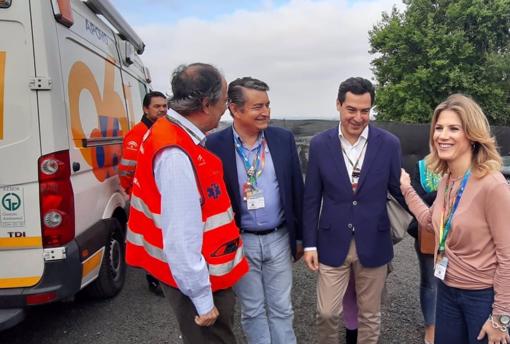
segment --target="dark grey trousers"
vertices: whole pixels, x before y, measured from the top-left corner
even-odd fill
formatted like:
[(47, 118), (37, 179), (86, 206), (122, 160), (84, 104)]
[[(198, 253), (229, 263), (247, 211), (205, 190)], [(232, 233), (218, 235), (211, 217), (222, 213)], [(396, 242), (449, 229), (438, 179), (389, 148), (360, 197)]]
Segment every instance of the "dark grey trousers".
[(172, 308), (177, 319), (182, 336), (184, 344), (236, 344), (236, 339), (233, 331), (234, 309), (236, 300), (235, 295), (231, 288), (213, 293), (214, 304), (219, 312), (219, 316), (214, 324), (209, 327), (203, 327), (196, 325), (194, 318), (198, 314), (191, 300), (179, 290), (161, 282), (165, 296), (169, 301)]

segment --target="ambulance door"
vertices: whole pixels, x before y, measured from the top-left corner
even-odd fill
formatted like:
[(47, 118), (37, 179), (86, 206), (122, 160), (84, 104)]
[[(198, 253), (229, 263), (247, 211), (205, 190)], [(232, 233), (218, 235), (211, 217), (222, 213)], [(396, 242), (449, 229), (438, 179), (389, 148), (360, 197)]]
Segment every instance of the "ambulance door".
[(95, 223), (101, 220), (107, 204), (113, 194), (119, 191), (119, 183), (117, 173), (117, 166), (121, 158), (123, 132), (128, 131), (128, 122), (123, 94), (123, 87), (120, 72), (118, 54), (113, 33), (99, 18), (90, 15), (90, 10), (82, 5), (73, 7), (74, 24), (69, 30), (59, 26), (57, 32), (62, 54), (60, 58), (65, 87), (65, 100), (69, 110), (70, 157), (73, 168), (71, 179), (74, 193), (75, 209), (76, 236), (92, 228)]
[(39, 89), (47, 87), (42, 80), (37, 81), (34, 77), (37, 73), (34, 66), (33, 41), (31, 23), (30, 0), (13, 1), (9, 8), (0, 8), (0, 79), (0, 288), (30, 287), (34, 285), (40, 280), (44, 270), (39, 204), (38, 171), (38, 159), (41, 154), (40, 147), (37, 96)]
[(129, 73), (124, 70), (123, 69), (122, 74), (126, 104), (128, 111), (128, 116), (130, 124), (130, 128), (140, 121), (143, 113), (142, 105), (144, 96), (148, 91), (145, 84)]

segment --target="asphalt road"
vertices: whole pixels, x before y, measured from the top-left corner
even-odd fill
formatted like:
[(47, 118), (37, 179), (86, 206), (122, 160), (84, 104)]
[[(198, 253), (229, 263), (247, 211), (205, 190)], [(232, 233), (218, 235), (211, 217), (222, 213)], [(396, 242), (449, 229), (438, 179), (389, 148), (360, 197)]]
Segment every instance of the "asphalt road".
[[(144, 272), (132, 269), (128, 271), (126, 284), (123, 290), (116, 298), (105, 301), (92, 301), (79, 298), (73, 302), (53, 304), (32, 309), (25, 321), (12, 329), (0, 333), (0, 344), (62, 344), (75, 343), (86, 344), (137, 343), (180, 343), (179, 334), (174, 317), (165, 299), (151, 294), (146, 287)], [(396, 246), (396, 256), (393, 262), (394, 270), (388, 278), (387, 287), (388, 294), (383, 309), (383, 318), (381, 344), (398, 343), (417, 344), (422, 343), (422, 317), (419, 309), (418, 290), (418, 271), (416, 255), (414, 251), (412, 238), (408, 237)], [(315, 310), (315, 275), (307, 270), (301, 261), (295, 264), (294, 278), (293, 301), (295, 309), (295, 327), (298, 343), (316, 343)], [(241, 343), (245, 343), (237, 321), (236, 330)]]

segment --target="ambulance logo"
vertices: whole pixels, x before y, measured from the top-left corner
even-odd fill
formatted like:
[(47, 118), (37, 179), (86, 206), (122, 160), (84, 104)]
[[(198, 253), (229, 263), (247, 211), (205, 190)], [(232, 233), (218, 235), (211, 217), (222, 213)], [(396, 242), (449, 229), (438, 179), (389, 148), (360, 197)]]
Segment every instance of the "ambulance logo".
[[(118, 173), (116, 167), (120, 161), (122, 150), (121, 142), (113, 144), (100, 145), (91, 147), (84, 146), (82, 142), (94, 138), (117, 140), (123, 137), (123, 133), (127, 131), (128, 125), (126, 110), (123, 98), (119, 95), (122, 89), (121, 82), (116, 83), (120, 91), (115, 90), (116, 73), (114, 65), (108, 61), (105, 61), (104, 72), (104, 79), (102, 83), (102, 90), (99, 86), (95, 76), (87, 65), (81, 61), (77, 61), (72, 66), (69, 74), (68, 85), (69, 103), (71, 118), (72, 136), (77, 147), (85, 160), (91, 167), (96, 178), (101, 182)], [(85, 114), (80, 112), (84, 102), (83, 93), (87, 93), (92, 99), (96, 110), (97, 122), (95, 127), (84, 127), (84, 123), (90, 123), (90, 119), (84, 122)]]
[(208, 197), (211, 198), (216, 199), (220, 196), (221, 192), (221, 190), (218, 184), (214, 183), (209, 187), (207, 189)]
[(206, 164), (205, 160), (200, 153), (197, 158), (198, 165), (201, 166), (205, 165)]
[(15, 211), (19, 208), (21, 204), (21, 200), (19, 196), (15, 193), (6, 193), (2, 198), (1, 202), (4, 209), (8, 211)]
[(127, 144), (127, 149), (135, 151), (138, 151), (138, 143), (135, 141), (129, 141)]

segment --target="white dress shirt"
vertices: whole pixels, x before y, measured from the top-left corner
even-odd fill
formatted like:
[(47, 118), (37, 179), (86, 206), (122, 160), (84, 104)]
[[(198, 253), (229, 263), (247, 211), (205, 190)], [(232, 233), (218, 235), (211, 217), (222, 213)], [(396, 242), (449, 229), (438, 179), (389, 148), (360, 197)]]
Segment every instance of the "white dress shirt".
[[(207, 264), (201, 253), (202, 249), (204, 222), (202, 222), (201, 197), (198, 189), (194, 170), (190, 159), (181, 149), (172, 147), (164, 149), (156, 156), (154, 164), (154, 174), (156, 183), (161, 196), (161, 210), (163, 241), (163, 249), (168, 262), (171, 267), (172, 274), (180, 291), (191, 299), (199, 315), (205, 314), (213, 309), (214, 305)], [(204, 141), (205, 135), (192, 123), (184, 117), (169, 109), (169, 115), (180, 123), (197, 145)]]
[(350, 160), (354, 165), (359, 158), (357, 166), (358, 169), (361, 170), (363, 163), (367, 147), (365, 145), (368, 139), (368, 132), (369, 128), (368, 125), (366, 126), (354, 144), (352, 144), (346, 139), (342, 133), (340, 124), (339, 127), (339, 138), (343, 149), (342, 154), (346, 166), (349, 179), (352, 183), (352, 177), (353, 167), (349, 161)]
[[(365, 145), (368, 139), (369, 126), (367, 125), (362, 132), (355, 143), (351, 144), (343, 135), (341, 129), (341, 124), (339, 124), (339, 137), (341, 145), (340, 149), (345, 163), (349, 179), (352, 183), (352, 177), (353, 167), (349, 161), (350, 160), (355, 166), (357, 161), (359, 157), (359, 160), (357, 165), (357, 169), (361, 170), (363, 163), (367, 147)], [(315, 247), (307, 247), (303, 249), (306, 251), (315, 251), (318, 249)], [(355, 182), (359, 181), (356, 178)]]

